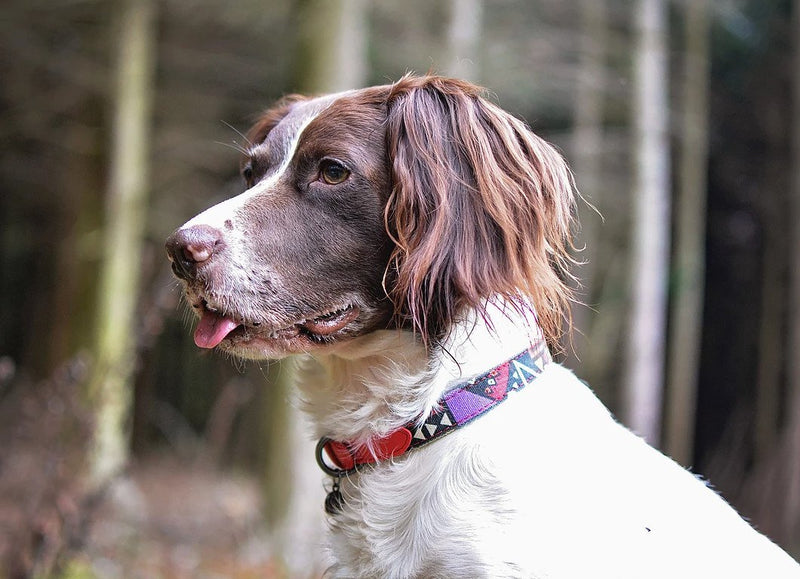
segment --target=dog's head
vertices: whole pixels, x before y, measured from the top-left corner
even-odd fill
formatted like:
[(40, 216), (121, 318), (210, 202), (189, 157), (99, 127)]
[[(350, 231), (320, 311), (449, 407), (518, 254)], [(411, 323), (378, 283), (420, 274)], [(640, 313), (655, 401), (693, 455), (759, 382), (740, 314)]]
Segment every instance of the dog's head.
[(461, 81), (432, 76), (406, 77), (397, 83), (315, 98), (289, 97), (264, 114), (248, 134), (248, 151), (240, 169), (248, 190), (205, 211), (174, 232), (166, 242), (174, 273), (184, 282), (188, 300), (200, 318), (194, 339), (200, 347), (219, 347), (243, 357), (268, 358), (325, 348), (380, 329), (406, 327), (415, 331), (428, 346), (437, 342), (469, 307), (482, 312), (488, 298), (500, 296), (535, 311), (548, 338), (557, 338), (570, 293), (563, 282), (574, 206), (572, 177), (561, 156), (518, 120), (483, 98), (479, 88)]

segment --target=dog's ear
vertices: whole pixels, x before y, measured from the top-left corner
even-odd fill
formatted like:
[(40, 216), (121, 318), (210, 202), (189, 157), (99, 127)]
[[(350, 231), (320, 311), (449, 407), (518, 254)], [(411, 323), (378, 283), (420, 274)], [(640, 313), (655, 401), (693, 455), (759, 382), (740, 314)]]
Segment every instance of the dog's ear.
[(481, 89), (465, 82), (438, 77), (406, 77), (391, 87), (388, 99), (387, 140), (392, 176), (392, 192), (386, 208), (386, 227), (396, 243), (392, 264), (395, 281), (389, 291), (399, 315), (407, 317), (426, 342), (440, 340), (467, 306), (483, 312), (488, 298), (501, 295), (520, 307), (533, 307), (548, 340), (554, 344), (560, 335), (564, 315), (568, 316), (570, 293), (564, 282), (574, 212), (574, 180), (562, 157), (551, 146), (532, 133), (526, 124), (481, 97)]

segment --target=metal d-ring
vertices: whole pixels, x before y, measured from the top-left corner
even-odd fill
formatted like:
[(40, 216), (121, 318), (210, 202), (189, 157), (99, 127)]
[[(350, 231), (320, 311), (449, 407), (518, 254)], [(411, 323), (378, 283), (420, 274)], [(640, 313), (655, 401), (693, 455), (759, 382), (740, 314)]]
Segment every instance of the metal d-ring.
[(326, 452), (325, 447), (330, 440), (329, 438), (323, 437), (317, 443), (315, 454), (318, 466), (327, 474), (333, 478), (333, 484), (331, 490), (327, 495), (324, 503), (325, 511), (330, 515), (336, 515), (341, 512), (345, 501), (340, 490), (340, 482), (343, 476), (348, 475), (356, 469), (347, 470), (330, 466), (325, 459)]
[(332, 440), (326, 437), (321, 437), (316, 446), (315, 455), (317, 463), (321, 470), (328, 475), (336, 479), (338, 479), (350, 473), (356, 469), (348, 470), (342, 469), (337, 467), (331, 466), (326, 462), (325, 457), (326, 453), (325, 448), (326, 444)]

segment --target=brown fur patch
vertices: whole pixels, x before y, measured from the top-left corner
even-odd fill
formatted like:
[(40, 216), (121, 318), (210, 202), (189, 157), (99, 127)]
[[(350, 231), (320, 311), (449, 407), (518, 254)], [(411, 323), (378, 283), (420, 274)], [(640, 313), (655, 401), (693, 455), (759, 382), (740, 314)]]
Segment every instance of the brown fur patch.
[(570, 290), (565, 284), (574, 211), (574, 182), (566, 163), (554, 148), (532, 133), (524, 123), (481, 97), (479, 88), (465, 82), (437, 77), (407, 77), (392, 86), (388, 96), (387, 142), (393, 181), (391, 197), (386, 207), (386, 225), (397, 245), (391, 259), (396, 278), (390, 293), (399, 312), (408, 316), (424, 337), (441, 337), (467, 307), (482, 311), (487, 298), (499, 294), (518, 304), (530, 299), (549, 342), (555, 346), (560, 338), (563, 318), (569, 319)]

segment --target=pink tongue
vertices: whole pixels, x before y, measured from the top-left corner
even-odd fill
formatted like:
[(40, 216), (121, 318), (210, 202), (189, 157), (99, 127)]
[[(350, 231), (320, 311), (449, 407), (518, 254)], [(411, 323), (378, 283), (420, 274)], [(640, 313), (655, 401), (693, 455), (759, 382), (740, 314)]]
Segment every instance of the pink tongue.
[(219, 344), (230, 332), (240, 325), (239, 323), (230, 318), (221, 316), (215, 313), (208, 311), (204, 311), (194, 333), (194, 341), (197, 346), (203, 348), (213, 348)]

